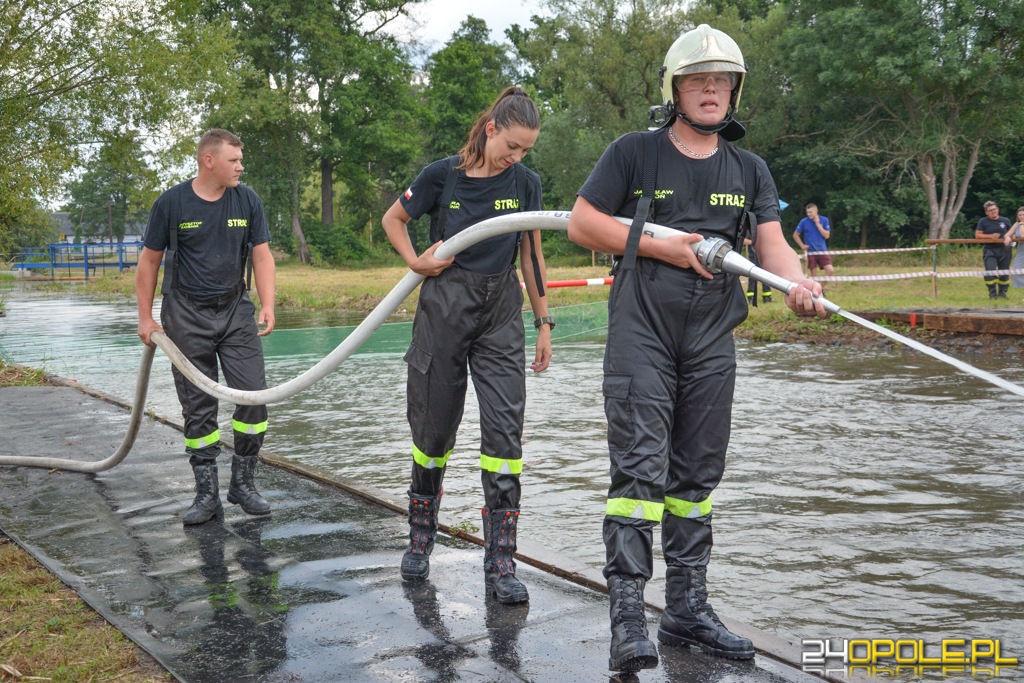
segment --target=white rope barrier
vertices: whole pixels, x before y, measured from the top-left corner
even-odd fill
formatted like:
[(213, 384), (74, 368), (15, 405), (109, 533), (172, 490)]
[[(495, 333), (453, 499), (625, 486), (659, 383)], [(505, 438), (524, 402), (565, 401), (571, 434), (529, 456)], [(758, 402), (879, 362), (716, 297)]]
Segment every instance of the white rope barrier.
[(1024, 269), (1001, 269), (1003, 270), (980, 271), (963, 271), (943, 272), (921, 271), (906, 273), (853, 276), (815, 276), (815, 281), (826, 282), (838, 282), (871, 281), (906, 279), (921, 277), (950, 278), (961, 277), (973, 277), (1015, 275), (1024, 275)]
[(924, 246), (926, 247), (902, 248), (863, 249), (853, 250), (842, 250), (818, 252), (806, 252), (806, 255), (840, 255), (863, 254), (890, 253), (920, 251), (933, 251), (937, 248), (934, 246)]

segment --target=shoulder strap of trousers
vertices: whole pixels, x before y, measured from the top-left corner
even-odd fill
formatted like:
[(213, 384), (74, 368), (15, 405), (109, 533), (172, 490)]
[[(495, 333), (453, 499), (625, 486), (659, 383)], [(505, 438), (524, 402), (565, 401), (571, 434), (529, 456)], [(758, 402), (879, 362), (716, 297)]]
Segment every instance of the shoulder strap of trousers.
[(653, 198), (657, 171), (658, 151), (656, 141), (656, 132), (647, 132), (642, 134), (644, 143), (643, 160), (642, 195), (637, 207), (636, 213), (631, 224), (620, 269), (630, 270), (634, 268), (639, 244), (642, 234), (643, 226), (649, 215)]
[[(538, 259), (533, 231), (527, 231), (527, 235), (531, 250), (531, 261), (538, 293), (540, 297), (545, 296), (545, 289)], [(522, 206), (526, 204), (527, 182), (527, 174), (521, 169), (519, 164), (515, 164), (514, 168), (517, 192), (517, 198), (520, 203), (520, 211), (522, 211)], [(513, 263), (515, 259), (515, 255), (513, 255)]]
[(744, 208), (737, 229), (737, 234), (733, 246), (737, 252), (743, 248), (744, 239), (750, 238), (752, 247), (756, 243), (757, 219), (752, 210), (756, 189), (755, 164), (748, 162), (743, 164), (744, 185), (745, 197)]
[(431, 245), (442, 239), (447, 218), (450, 203), (453, 196), (457, 178), (457, 172), (456, 168), (460, 162), (460, 156), (454, 155), (447, 159), (448, 170), (445, 182), (439, 202), (438, 218), (430, 232), (430, 237)]
[(161, 294), (166, 295), (171, 291), (175, 283), (176, 258), (178, 230), (181, 214), (181, 192), (176, 192), (178, 196), (175, 201), (169, 202), (169, 243), (164, 255), (164, 274), (161, 289)]

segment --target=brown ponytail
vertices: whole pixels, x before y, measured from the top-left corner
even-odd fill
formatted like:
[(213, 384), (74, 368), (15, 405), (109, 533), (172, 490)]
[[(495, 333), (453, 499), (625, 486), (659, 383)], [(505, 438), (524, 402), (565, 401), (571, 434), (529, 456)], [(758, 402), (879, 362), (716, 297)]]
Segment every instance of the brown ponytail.
[(467, 141), (459, 151), (461, 162), (457, 169), (464, 170), (476, 166), (482, 158), (486, 141), (486, 124), (492, 120), (499, 131), (517, 125), (532, 130), (540, 129), (540, 119), (537, 107), (523, 89), (518, 86), (510, 86), (501, 93), (490, 107), (481, 113), (472, 127), (467, 137)]

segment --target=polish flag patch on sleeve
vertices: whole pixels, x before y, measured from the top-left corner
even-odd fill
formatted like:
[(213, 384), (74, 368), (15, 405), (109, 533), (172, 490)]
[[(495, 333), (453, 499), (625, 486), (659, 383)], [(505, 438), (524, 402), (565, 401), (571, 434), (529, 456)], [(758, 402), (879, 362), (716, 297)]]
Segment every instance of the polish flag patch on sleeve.
[(405, 191), (404, 196), (406, 200), (410, 200), (412, 198), (413, 194), (412, 188), (410, 187)]

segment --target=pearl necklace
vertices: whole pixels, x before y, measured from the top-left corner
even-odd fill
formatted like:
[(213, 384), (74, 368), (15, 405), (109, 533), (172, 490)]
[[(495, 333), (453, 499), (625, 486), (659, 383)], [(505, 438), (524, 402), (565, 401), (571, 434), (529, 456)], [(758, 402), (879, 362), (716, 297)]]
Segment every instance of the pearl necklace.
[(669, 136), (682, 150), (696, 158), (703, 159), (712, 157), (718, 152), (719, 148), (717, 145), (710, 153), (699, 153), (690, 149), (678, 139), (671, 126), (668, 129)]

